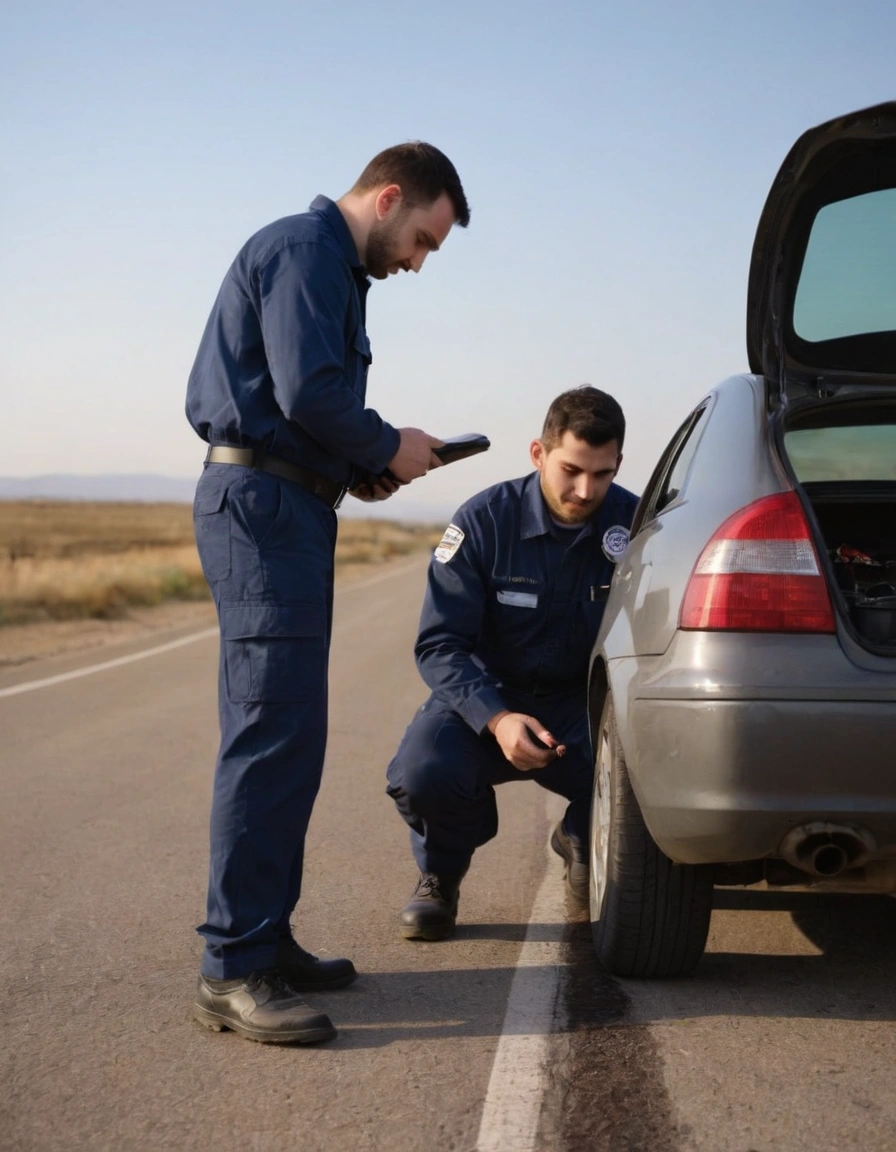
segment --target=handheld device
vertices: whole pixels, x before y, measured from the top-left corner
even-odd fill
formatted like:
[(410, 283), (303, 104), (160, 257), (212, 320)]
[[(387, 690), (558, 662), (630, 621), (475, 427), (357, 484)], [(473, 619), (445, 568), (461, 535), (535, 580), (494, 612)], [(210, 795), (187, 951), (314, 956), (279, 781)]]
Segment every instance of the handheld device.
[(433, 453), (445, 464), (450, 463), (487, 450), (490, 446), (490, 439), (483, 434), (472, 433), (446, 439), (442, 446), (432, 449)]
[(562, 758), (565, 754), (567, 749), (565, 744), (559, 743), (552, 747), (548, 745), (538, 737), (528, 725), (526, 725), (526, 733), (531, 742), (539, 749), (550, 751), (555, 757)]
[[(472, 433), (446, 439), (442, 446), (431, 449), (444, 465), (482, 452), (490, 448), (490, 439), (483, 434)], [(379, 478), (370, 474), (356, 481), (355, 487), (361, 488), (366, 487), (371, 488)], [(391, 481), (400, 483), (390, 470), (386, 468), (381, 476)]]
[(526, 733), (530, 741), (538, 748), (544, 750), (553, 751), (553, 749), (538, 737), (532, 729), (526, 725)]

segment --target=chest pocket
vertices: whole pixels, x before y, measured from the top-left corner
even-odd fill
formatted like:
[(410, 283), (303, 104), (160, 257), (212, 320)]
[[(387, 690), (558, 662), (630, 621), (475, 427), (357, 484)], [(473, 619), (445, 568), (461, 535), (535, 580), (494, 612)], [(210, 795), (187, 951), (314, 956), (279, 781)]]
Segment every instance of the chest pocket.
[(543, 589), (504, 588), (498, 587), (492, 591), (490, 609), (487, 615), (486, 630), (494, 650), (502, 654), (502, 660), (516, 660), (521, 650), (528, 649), (536, 641), (544, 622), (544, 611), (547, 605)]
[(587, 648), (589, 653), (601, 624), (609, 594), (609, 587), (615, 567), (615, 565), (605, 560), (590, 577), (593, 582), (585, 581), (577, 601), (577, 612), (573, 614), (571, 637), (571, 642), (575, 643), (580, 637)]
[(355, 373), (354, 380), (356, 393), (363, 399), (366, 394), (366, 385), (368, 368), (372, 362), (372, 353), (369, 339), (363, 328), (359, 326), (353, 339), (353, 347), (355, 363)]
[(372, 352), (369, 339), (364, 329), (359, 327), (354, 338), (354, 346), (357, 353), (368, 365), (372, 362)]

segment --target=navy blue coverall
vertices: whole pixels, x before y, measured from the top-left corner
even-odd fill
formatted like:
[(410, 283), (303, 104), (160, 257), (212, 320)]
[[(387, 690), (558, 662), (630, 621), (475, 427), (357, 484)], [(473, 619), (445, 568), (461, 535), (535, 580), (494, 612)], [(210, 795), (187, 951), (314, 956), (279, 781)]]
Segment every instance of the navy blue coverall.
[[(220, 744), (212, 799), (207, 920), (198, 930), (206, 941), (200, 970), (212, 978), (233, 978), (274, 966), (278, 940), (290, 934), (290, 916), (300, 896), (305, 835), (321, 777), (327, 734), (327, 678), (331, 623), (336, 516), (332, 506), (300, 484), (257, 469), (224, 463), (207, 463), (197, 486), (193, 510), (197, 547), (216, 604), (220, 626), (219, 697)], [(344, 219), (335, 202), (318, 196), (306, 213), (282, 219), (262, 229), (245, 244), (227, 274), (211, 312), (188, 384), (186, 415), (200, 437), (211, 444), (261, 449), (345, 487), (352, 486), (355, 469), (380, 474), (399, 448), (399, 432), (364, 405), (371, 347), (365, 330), (365, 300), (369, 282)]]
[[(496, 835), (498, 822), (494, 785), (513, 780), (530, 780), (570, 800), (564, 820), (568, 834), (587, 843), (593, 767), (587, 728), (586, 703), (588, 661), (601, 619), (620, 541), (624, 545), (638, 497), (613, 483), (596, 515), (582, 526), (560, 527), (550, 518), (537, 473), (496, 485), (473, 497), (460, 508), (431, 561), (415, 652), (418, 669), (432, 693), (410, 724), (388, 769), (388, 793), (409, 826), (412, 850), (420, 871), (458, 877), (466, 871), (474, 850)], [(488, 719), (504, 709), (536, 716), (568, 751), (543, 768), (521, 773), (507, 760), (487, 726)]]

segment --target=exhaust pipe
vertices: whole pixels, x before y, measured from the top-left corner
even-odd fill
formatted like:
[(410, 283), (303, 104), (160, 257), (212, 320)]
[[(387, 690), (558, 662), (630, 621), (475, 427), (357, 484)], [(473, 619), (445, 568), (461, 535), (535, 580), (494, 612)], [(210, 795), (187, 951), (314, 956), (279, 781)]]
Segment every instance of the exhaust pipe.
[(874, 836), (866, 829), (824, 822), (815, 822), (792, 829), (782, 840), (779, 851), (782, 858), (797, 869), (823, 879), (829, 879), (845, 871), (859, 867), (876, 851), (877, 845)]

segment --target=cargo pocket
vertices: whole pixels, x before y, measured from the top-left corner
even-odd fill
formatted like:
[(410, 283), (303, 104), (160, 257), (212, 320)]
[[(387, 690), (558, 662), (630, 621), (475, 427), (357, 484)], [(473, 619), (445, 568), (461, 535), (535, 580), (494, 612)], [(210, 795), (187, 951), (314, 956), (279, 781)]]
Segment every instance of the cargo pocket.
[(220, 611), (220, 627), (224, 658), (225, 680), (228, 698), (234, 703), (297, 703), (309, 700), (325, 689), (327, 672), (326, 609), (322, 604), (283, 605), (223, 604)]
[(200, 480), (193, 503), (193, 520), (196, 543), (204, 576), (209, 584), (213, 585), (227, 578), (231, 571), (231, 538), (230, 511), (225, 507), (229, 485), (223, 483), (207, 484)]

